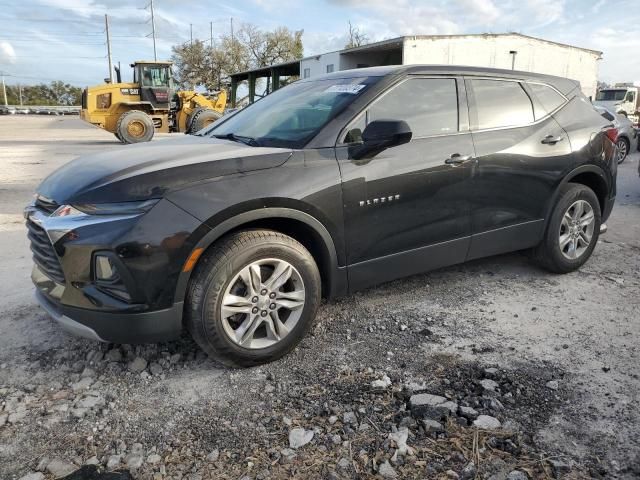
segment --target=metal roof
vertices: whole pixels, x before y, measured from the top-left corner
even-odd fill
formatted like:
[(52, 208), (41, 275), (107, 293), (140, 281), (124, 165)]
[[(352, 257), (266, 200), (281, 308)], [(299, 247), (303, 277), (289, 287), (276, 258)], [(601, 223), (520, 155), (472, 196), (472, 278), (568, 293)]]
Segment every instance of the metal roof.
[(603, 52), (599, 51), (553, 41), (537, 37), (530, 36), (514, 32), (506, 33), (494, 33), (468, 34), (446, 35), (414, 35), (402, 36), (371, 43), (361, 46), (343, 49), (305, 57), (301, 60), (313, 59), (328, 53), (342, 53), (346, 54), (364, 51), (378, 51), (392, 48), (395, 46), (401, 46), (406, 40), (419, 39), (449, 39), (469, 37), (478, 38), (491, 38), (515, 36), (568, 48), (572, 48), (588, 52), (602, 57)]
[(253, 69), (232, 74), (231, 77), (239, 81), (248, 79), (249, 74), (253, 74), (258, 77), (265, 76), (269, 76), (274, 69), (281, 75), (299, 75), (300, 71), (300, 60), (296, 59), (291, 61)]

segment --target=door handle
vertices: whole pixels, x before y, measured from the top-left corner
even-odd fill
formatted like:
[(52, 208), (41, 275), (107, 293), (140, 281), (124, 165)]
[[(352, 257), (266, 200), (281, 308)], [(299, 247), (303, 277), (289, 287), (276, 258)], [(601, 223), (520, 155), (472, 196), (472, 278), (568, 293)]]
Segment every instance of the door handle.
[(460, 155), (459, 153), (455, 153), (445, 160), (444, 164), (454, 165), (458, 165), (463, 163), (471, 159), (473, 157), (470, 155)]
[(563, 140), (563, 136), (559, 136), (547, 135), (541, 141), (542, 144), (553, 145)]

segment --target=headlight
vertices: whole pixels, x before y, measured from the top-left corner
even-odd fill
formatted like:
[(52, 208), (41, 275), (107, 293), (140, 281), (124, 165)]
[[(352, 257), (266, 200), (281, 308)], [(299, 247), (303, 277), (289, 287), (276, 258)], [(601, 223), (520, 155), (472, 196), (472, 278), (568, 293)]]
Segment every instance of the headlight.
[(51, 215), (53, 217), (64, 217), (71, 216), (86, 215), (77, 209), (70, 205), (62, 205), (54, 211)]
[(65, 205), (58, 208), (52, 216), (87, 215), (118, 215), (141, 214), (149, 211), (160, 199), (152, 199), (150, 200), (131, 202), (108, 203), (92, 204), (83, 204)]

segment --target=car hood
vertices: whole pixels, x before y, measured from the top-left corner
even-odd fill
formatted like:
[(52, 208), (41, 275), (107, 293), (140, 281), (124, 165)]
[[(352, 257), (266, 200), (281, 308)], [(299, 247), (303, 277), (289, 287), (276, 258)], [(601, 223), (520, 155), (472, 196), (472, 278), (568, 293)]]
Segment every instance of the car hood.
[(80, 157), (68, 163), (48, 176), (37, 189), (37, 193), (59, 204), (76, 203), (105, 203), (131, 201), (159, 198), (170, 192), (196, 182), (222, 176), (276, 167), (286, 162), (292, 153), (290, 149), (255, 147), (220, 139), (194, 136), (185, 136), (180, 138), (155, 141), (150, 143), (122, 146), (106, 152)]

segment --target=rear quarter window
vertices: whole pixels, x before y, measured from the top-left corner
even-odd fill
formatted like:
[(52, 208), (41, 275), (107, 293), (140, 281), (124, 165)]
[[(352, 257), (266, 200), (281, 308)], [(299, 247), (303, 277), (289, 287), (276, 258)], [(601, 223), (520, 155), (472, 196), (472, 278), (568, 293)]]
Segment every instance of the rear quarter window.
[(494, 128), (522, 126), (532, 123), (534, 119), (533, 106), (531, 100), (519, 82), (502, 80), (493, 80), (475, 79), (467, 82), (473, 93), (475, 106), (470, 109), (472, 128), (477, 130)]
[(534, 83), (529, 83), (528, 85), (534, 96), (534, 111), (535, 119), (537, 120), (556, 110), (558, 108), (566, 102), (565, 98), (554, 89), (547, 85)]

